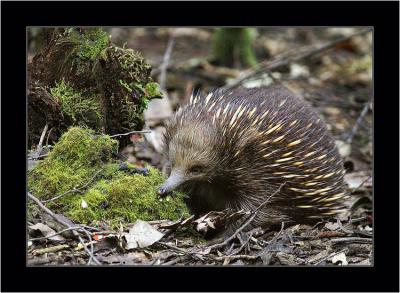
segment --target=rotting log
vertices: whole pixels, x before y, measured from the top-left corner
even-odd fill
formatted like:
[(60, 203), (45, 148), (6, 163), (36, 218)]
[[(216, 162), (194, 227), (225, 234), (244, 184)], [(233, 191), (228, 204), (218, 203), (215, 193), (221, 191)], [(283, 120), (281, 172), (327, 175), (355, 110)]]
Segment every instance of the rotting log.
[(56, 141), (69, 126), (75, 125), (86, 126), (103, 133), (112, 134), (141, 129), (144, 123), (142, 114), (151, 99), (162, 97), (157, 85), (150, 76), (151, 67), (141, 56), (138, 52), (125, 48), (118, 47), (111, 43), (108, 34), (100, 28), (66, 28), (62, 29), (46, 29), (46, 41), (41, 50), (28, 65), (28, 148), (38, 143), (44, 125), (48, 124), (52, 130), (49, 139), (50, 143)]

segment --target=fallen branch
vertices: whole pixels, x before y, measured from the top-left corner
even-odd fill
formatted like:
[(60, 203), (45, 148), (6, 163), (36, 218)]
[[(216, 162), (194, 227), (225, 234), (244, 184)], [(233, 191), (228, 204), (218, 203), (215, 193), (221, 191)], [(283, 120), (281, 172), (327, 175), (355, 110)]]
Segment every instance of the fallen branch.
[[(90, 232), (83, 228), (78, 226), (86, 235), (88, 237), (90, 244), (90, 251), (85, 245), (85, 243), (81, 236), (77, 233), (75, 229), (72, 229), (72, 233), (76, 236), (84, 247), (85, 251), (89, 254), (89, 259), (87, 265), (91, 265), (92, 260), (97, 264), (101, 264), (98, 260), (94, 255), (94, 249)], [(28, 197), (36, 203), (39, 207), (53, 218), (60, 224), (69, 228), (73, 228), (77, 226), (73, 226), (66, 222), (60, 219), (38, 199), (29, 192), (27, 193)]]
[(227, 256), (213, 257), (214, 260), (219, 261), (223, 261), (228, 260), (230, 261), (239, 259), (254, 260), (258, 258), (260, 256), (246, 255), (233, 255), (231, 256)]
[(358, 31), (355, 33), (348, 36), (345, 36), (324, 44), (317, 47), (313, 46), (310, 48), (306, 48), (302, 53), (301, 51), (293, 56), (283, 56), (271, 61), (267, 60), (256, 65), (255, 69), (250, 70), (241, 77), (236, 80), (232, 83), (222, 88), (229, 90), (237, 87), (241, 84), (246, 80), (250, 78), (254, 77), (269, 70), (270, 71), (275, 70), (281, 67), (286, 66), (290, 64), (326, 51), (342, 43), (347, 41), (355, 36), (361, 35), (373, 31), (369, 28)]
[(331, 242), (334, 243), (346, 242), (357, 243), (368, 244), (373, 242), (373, 239), (371, 238), (352, 237), (351, 237), (345, 237), (341, 238), (331, 239)]
[(151, 133), (151, 131), (149, 130), (144, 130), (140, 131), (131, 131), (126, 133), (118, 134), (113, 135), (109, 136), (110, 138), (115, 137), (124, 136), (132, 134), (138, 134)]
[(350, 192), (350, 194), (352, 194), (360, 188), (370, 179), (371, 179), (372, 176), (370, 175), (364, 179), (358, 186), (353, 188)]
[(367, 113), (371, 103), (371, 101), (370, 101), (366, 103), (358, 118), (352, 128), (352, 130), (348, 137), (346, 142), (349, 144), (351, 144), (354, 137), (358, 130), (361, 123), (363, 119)]

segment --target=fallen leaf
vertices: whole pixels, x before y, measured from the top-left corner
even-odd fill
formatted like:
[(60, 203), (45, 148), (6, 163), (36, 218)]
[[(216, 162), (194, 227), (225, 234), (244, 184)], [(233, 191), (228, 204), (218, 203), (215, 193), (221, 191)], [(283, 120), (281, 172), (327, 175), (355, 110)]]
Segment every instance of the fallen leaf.
[[(37, 224), (29, 226), (30, 229), (39, 231), (46, 237), (50, 235), (52, 235), (56, 233), (56, 231), (46, 225), (42, 223), (37, 223)], [(48, 238), (49, 239), (55, 241), (63, 241), (66, 239), (60, 235), (56, 235)]]
[(342, 157), (346, 157), (350, 156), (351, 152), (351, 145), (345, 142), (340, 140), (336, 140), (335, 143), (341, 156)]
[(294, 79), (301, 77), (308, 77), (310, 74), (308, 67), (295, 63), (294, 63), (290, 65), (290, 76)]
[(332, 231), (338, 230), (340, 227), (340, 226), (337, 222), (333, 223), (334, 222), (329, 222), (327, 223), (326, 223), (324, 227), (329, 230)]
[(333, 264), (335, 264), (339, 263), (339, 265), (348, 265), (348, 264), (345, 253), (343, 252), (338, 254), (334, 256), (333, 256), (331, 260)]
[(368, 232), (372, 232), (373, 230), (373, 228), (372, 228), (367, 225), (367, 227), (366, 225), (363, 229)]
[(244, 215), (249, 213), (242, 210), (238, 211), (233, 211), (229, 209), (226, 209), (222, 211), (212, 211), (199, 218), (193, 222), (196, 230), (199, 232), (204, 234), (211, 230), (223, 228), (232, 223), (236, 221)]
[(124, 234), (123, 236), (126, 240), (126, 249), (133, 249), (138, 247), (143, 248), (151, 245), (162, 238), (164, 235), (152, 226), (146, 222), (141, 220), (137, 220), (134, 225), (134, 226), (130, 228), (129, 233)]
[(347, 184), (348, 184), (350, 189), (356, 188), (360, 188), (361, 183), (364, 188), (367, 187), (371, 187), (372, 185), (372, 178), (367, 172), (363, 171), (358, 171), (360, 172), (355, 172), (347, 174), (345, 174), (344, 179)]

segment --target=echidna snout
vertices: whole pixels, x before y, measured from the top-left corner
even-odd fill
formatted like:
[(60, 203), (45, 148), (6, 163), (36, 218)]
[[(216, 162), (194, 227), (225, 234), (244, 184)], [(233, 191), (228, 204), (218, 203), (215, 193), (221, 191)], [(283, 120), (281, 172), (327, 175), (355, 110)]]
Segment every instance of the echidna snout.
[(182, 173), (174, 170), (166, 181), (157, 191), (158, 195), (163, 196), (167, 195), (168, 194), (179, 187), (184, 181), (185, 179)]
[(311, 108), (301, 99), (281, 87), (272, 86), (264, 88), (250, 89), (241, 89), (230, 92), (224, 91), (216, 91), (205, 96), (191, 97), (190, 103), (178, 110), (167, 126), (165, 137), (165, 154), (171, 174), (158, 192), (162, 195), (175, 189), (181, 189), (188, 197), (187, 204), (192, 213), (199, 215), (213, 210), (234, 209), (254, 210), (284, 183), (282, 188), (257, 215), (253, 225), (262, 225), (279, 224), (283, 221), (288, 222), (303, 222), (336, 214), (343, 209), (342, 199), (346, 197), (343, 182), (344, 170), (341, 158), (325, 124)]

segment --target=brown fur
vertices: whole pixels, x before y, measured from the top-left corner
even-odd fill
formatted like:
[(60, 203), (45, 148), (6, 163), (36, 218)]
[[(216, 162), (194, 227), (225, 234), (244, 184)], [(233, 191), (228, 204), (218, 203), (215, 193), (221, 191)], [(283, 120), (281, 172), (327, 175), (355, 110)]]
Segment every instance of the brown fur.
[(191, 102), (178, 111), (168, 125), (165, 137), (165, 154), (168, 161), (170, 170), (177, 170), (181, 181), (175, 189), (182, 189), (188, 196), (187, 203), (192, 212), (199, 215), (212, 210), (220, 210), (227, 208), (253, 210), (269, 197), (282, 183), (286, 182), (279, 194), (275, 195), (256, 217), (254, 224), (266, 226), (282, 222), (305, 222), (309, 220), (332, 215), (342, 208), (341, 199), (345, 197), (343, 179), (344, 171), (342, 162), (333, 140), (324, 123), (304, 101), (281, 87), (274, 86), (265, 88), (235, 90), (231, 92), (217, 91), (207, 96), (192, 97)]

